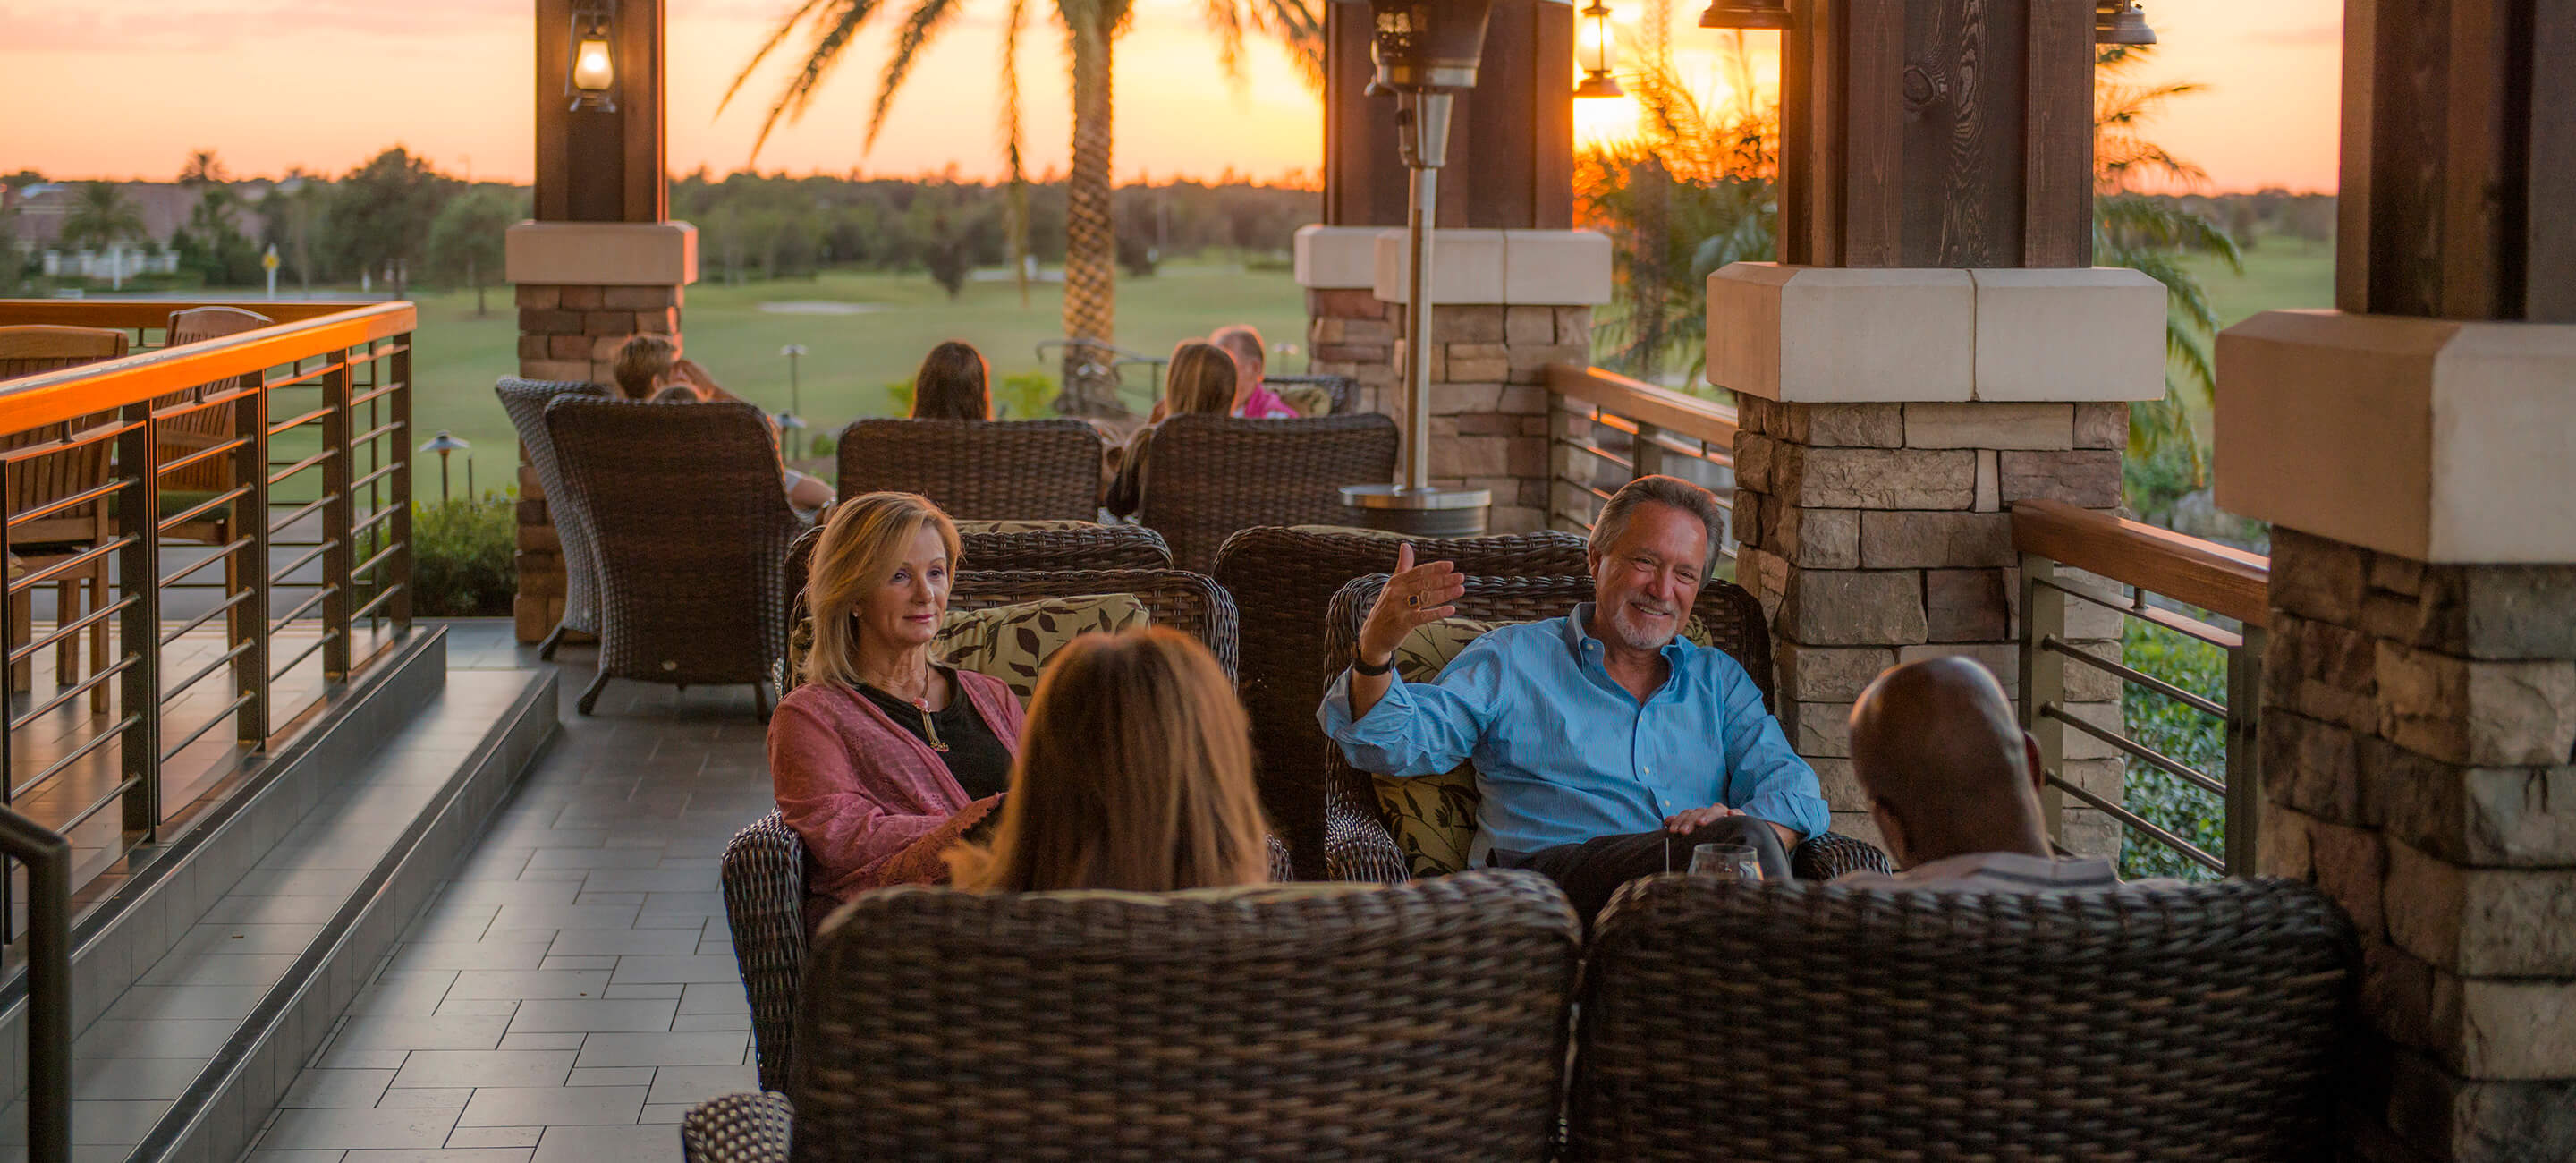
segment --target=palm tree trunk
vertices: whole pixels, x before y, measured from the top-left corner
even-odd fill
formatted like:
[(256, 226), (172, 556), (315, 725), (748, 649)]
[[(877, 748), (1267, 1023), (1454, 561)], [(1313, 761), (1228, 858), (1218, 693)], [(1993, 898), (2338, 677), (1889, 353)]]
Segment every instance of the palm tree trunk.
[(1063, 326), (1070, 343), (1064, 350), (1062, 410), (1075, 414), (1109, 416), (1126, 414), (1118, 397), (1109, 351), (1079, 341), (1093, 340), (1105, 345), (1114, 338), (1116, 245), (1112, 212), (1112, 33), (1104, 20), (1092, 19), (1075, 22), (1070, 30), (1073, 77), (1073, 122), (1068, 197)]

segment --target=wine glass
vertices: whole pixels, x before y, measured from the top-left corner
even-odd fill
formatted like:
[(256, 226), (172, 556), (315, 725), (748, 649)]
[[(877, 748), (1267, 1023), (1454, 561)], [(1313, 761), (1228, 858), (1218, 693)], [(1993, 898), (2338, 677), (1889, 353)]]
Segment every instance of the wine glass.
[(1688, 871), (1693, 874), (1713, 875), (1719, 879), (1745, 883), (1760, 882), (1763, 876), (1756, 850), (1748, 845), (1725, 843), (1708, 843), (1694, 846)]

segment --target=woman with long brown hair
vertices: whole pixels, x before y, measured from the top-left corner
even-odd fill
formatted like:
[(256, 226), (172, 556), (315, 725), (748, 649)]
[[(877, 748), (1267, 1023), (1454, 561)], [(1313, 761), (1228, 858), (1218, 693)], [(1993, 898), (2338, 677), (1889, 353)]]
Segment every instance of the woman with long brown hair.
[(960, 888), (1029, 891), (1096, 889), (1167, 891), (1264, 883), (1269, 879), (1266, 823), (1254, 783), (1247, 717), (1221, 667), (1197, 640), (1169, 628), (1148, 628), (1116, 635), (1088, 634), (1063, 647), (1050, 662), (1036, 689), (991, 846), (962, 846), (947, 855)]
[(945, 872), (938, 855), (990, 812), (1007, 785), (1024, 715), (1015, 696), (1001, 680), (939, 664), (932, 651), (947, 605), (960, 542), (951, 519), (925, 498), (909, 493), (871, 493), (836, 506), (812, 559), (806, 592), (815, 634), (801, 686), (782, 699), (767, 734), (775, 797), (784, 819), (802, 838), (810, 860), (808, 923), (861, 890), (891, 884), (935, 881)]
[(1133, 515), (1141, 505), (1146, 466), (1151, 440), (1161, 421), (1180, 414), (1230, 415), (1235, 405), (1239, 384), (1236, 362), (1223, 350), (1204, 341), (1192, 340), (1177, 345), (1165, 372), (1165, 398), (1159, 403), (1152, 423), (1136, 432), (1119, 453), (1103, 504), (1112, 513), (1123, 517)]
[(945, 341), (933, 348), (923, 361), (916, 375), (910, 418), (917, 419), (991, 420), (992, 414), (989, 365), (975, 348), (960, 341)]

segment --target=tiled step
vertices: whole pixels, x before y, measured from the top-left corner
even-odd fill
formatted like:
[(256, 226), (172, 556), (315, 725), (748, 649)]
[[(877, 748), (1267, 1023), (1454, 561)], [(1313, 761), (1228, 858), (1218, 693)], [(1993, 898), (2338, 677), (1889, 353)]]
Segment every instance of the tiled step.
[[(247, 798), (227, 827), (210, 829), (197, 857), (145, 887), (158, 889), (80, 944), (86, 964), (104, 965), (121, 954), (130, 986), (76, 990), (76, 1015), (86, 1026), (75, 1045), (75, 1158), (208, 1161), (236, 1160), (407, 924), (419, 913), (556, 728), (556, 680), (552, 671), (447, 669), (442, 631), (431, 631), (409, 670), (383, 685), (411, 695), (352, 710), (343, 736)], [(0, 1138), (23, 1143), (24, 1104), (0, 1114)], [(23, 1147), (0, 1146), (2, 1160)]]

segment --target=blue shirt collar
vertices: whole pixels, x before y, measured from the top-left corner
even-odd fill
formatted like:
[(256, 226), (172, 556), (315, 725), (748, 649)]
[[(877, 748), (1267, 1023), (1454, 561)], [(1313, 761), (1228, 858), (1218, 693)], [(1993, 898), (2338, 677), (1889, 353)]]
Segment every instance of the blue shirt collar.
[[(1588, 630), (1595, 612), (1596, 603), (1587, 601), (1577, 604), (1566, 620), (1565, 639), (1568, 648), (1578, 659), (1598, 663), (1603, 649), (1599, 639)], [(1695, 646), (1678, 633), (1660, 649), (1665, 658), (1679, 671)]]

